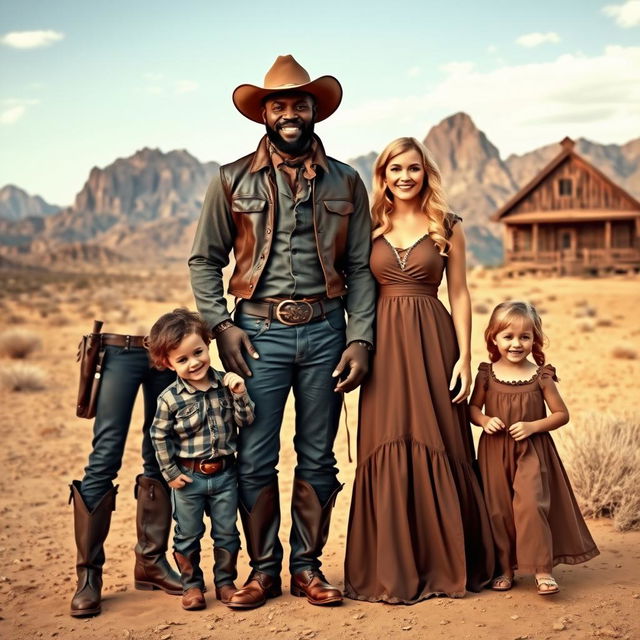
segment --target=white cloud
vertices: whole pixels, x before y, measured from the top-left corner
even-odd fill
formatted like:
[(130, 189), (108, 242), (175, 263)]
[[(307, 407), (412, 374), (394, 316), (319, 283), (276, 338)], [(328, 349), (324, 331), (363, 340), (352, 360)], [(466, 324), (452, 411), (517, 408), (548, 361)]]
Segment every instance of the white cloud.
[[(503, 154), (524, 152), (560, 140), (566, 135), (576, 138), (583, 136), (602, 143), (625, 142), (640, 135), (640, 47), (608, 46), (600, 55), (592, 56), (567, 54), (549, 62), (501, 67), (487, 72), (478, 71), (459, 63), (444, 66), (450, 72), (442, 81), (432, 86), (427, 94), (400, 98), (380, 99), (338, 112), (333, 117), (344, 140), (355, 131), (360, 139), (366, 134), (369, 147), (380, 149), (390, 140), (401, 135), (424, 136), (430, 127), (443, 118), (459, 111), (467, 112)], [(345, 149), (345, 157), (358, 151), (354, 145)]]
[(615, 19), (617, 25), (624, 28), (629, 28), (640, 25), (640, 0), (629, 0), (623, 4), (617, 5), (607, 5), (601, 10), (604, 14)]
[(487, 52), (490, 53), (497, 53), (498, 49), (498, 47), (497, 46), (492, 44), (487, 47)]
[(516, 43), (524, 47), (530, 48), (538, 46), (545, 43), (555, 43), (560, 42), (561, 38), (557, 33), (553, 32), (542, 33), (536, 32), (525, 34), (516, 39)]
[(30, 31), (21, 31), (9, 32), (5, 34), (0, 38), (0, 42), (7, 46), (20, 49), (29, 49), (47, 46), (59, 41), (66, 37), (63, 33), (52, 30), (34, 30)]
[(9, 125), (13, 124), (19, 120), (24, 114), (26, 110), (26, 107), (21, 105), (10, 107), (0, 112), (0, 124), (5, 125)]
[(406, 73), (407, 77), (412, 78), (418, 77), (421, 73), (422, 69), (418, 66), (414, 66), (410, 68), (406, 71)]
[(199, 88), (199, 83), (189, 80), (183, 80), (175, 83), (175, 92), (178, 94), (193, 92)]
[(457, 60), (453, 62), (447, 63), (441, 66), (440, 70), (452, 75), (462, 75), (470, 73), (473, 69), (475, 65), (473, 62), (467, 61), (458, 62)]

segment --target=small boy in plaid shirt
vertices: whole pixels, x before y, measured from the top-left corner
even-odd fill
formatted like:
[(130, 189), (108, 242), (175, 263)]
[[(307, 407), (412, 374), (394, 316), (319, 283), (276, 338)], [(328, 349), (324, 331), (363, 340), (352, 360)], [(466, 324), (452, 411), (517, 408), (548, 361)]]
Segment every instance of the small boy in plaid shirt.
[(210, 513), (214, 546), (214, 577), (216, 598), (226, 604), (235, 591), (236, 563), (240, 543), (237, 525), (237, 475), (235, 459), (237, 428), (252, 424), (254, 417), (254, 405), (247, 393), (243, 379), (235, 373), (224, 373), (211, 368), (209, 352), (210, 333), (199, 314), (180, 308), (159, 318), (150, 331), (148, 348), (154, 365), (158, 368), (169, 368), (177, 373), (177, 379), (159, 395), (155, 419), (150, 432), (160, 468), (172, 491), (175, 521), (174, 554), (180, 571), (183, 590), (182, 607), (189, 610), (205, 608), (203, 572), (200, 568), (200, 542), (205, 530), (203, 518), (205, 512)]

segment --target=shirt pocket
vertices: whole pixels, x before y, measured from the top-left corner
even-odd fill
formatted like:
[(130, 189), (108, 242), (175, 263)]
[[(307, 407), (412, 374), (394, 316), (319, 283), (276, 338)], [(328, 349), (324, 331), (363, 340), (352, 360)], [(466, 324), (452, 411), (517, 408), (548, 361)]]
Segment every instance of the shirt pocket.
[(203, 427), (205, 417), (204, 414), (204, 406), (202, 402), (192, 402), (179, 410), (176, 414), (175, 421), (175, 431), (182, 440), (191, 437)]

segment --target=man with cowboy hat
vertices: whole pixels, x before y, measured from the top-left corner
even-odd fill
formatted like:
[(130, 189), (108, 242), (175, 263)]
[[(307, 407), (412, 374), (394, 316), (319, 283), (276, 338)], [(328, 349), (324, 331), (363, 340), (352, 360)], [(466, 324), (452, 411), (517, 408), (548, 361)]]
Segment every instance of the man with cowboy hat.
[[(366, 190), (355, 169), (326, 155), (320, 139), (314, 135), (314, 124), (329, 117), (341, 103), (342, 89), (336, 78), (325, 75), (313, 81), (292, 56), (279, 56), (265, 77), (264, 87), (242, 84), (232, 93), (235, 106), (246, 117), (267, 127), (255, 152), (223, 167), (208, 188), (189, 263), (196, 305), (215, 335), (224, 368), (246, 377), (248, 391), (257, 406), (255, 422), (240, 432), (238, 460), (240, 510), (252, 571), (243, 587), (223, 602), (233, 608), (254, 608), (281, 594), (280, 570), (284, 551), (278, 537), (280, 514), (277, 469), (281, 421), (289, 391), (293, 388), (296, 412), (294, 445), (297, 457), (292, 495), (292, 527), (290, 537), (291, 593), (319, 606), (341, 602), (341, 591), (329, 585), (320, 570), (322, 549), (327, 539), (332, 508), (340, 489), (333, 446), (339, 421), (343, 393), (358, 387), (368, 369), (368, 351), (372, 348), (375, 289), (369, 265), (371, 227)], [(231, 248), (236, 261), (227, 291), (240, 300), (232, 322), (224, 296), (222, 269), (228, 264)]]

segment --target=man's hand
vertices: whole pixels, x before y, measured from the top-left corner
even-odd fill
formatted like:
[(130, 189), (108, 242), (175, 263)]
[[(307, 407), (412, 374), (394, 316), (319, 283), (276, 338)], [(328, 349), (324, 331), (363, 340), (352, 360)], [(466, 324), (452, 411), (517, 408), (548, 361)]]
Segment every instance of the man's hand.
[(193, 482), (193, 479), (186, 475), (181, 473), (179, 476), (168, 482), (168, 485), (174, 489), (181, 489), (188, 484)]
[(485, 433), (490, 434), (498, 433), (497, 432), (506, 428), (506, 427), (502, 420), (498, 417), (490, 417), (488, 421), (482, 427)]
[(232, 372), (229, 372), (224, 375), (223, 380), (223, 384), (229, 388), (233, 393), (238, 394), (242, 394), (246, 391), (246, 387), (243, 378), (237, 374)]
[(367, 348), (363, 345), (353, 341), (344, 351), (338, 364), (332, 374), (333, 377), (339, 377), (347, 367), (350, 371), (345, 379), (338, 382), (334, 390), (337, 392), (349, 392), (358, 387), (368, 372), (369, 364), (369, 353)]
[(242, 354), (243, 347), (253, 359), (258, 359), (259, 355), (253, 346), (247, 334), (243, 330), (236, 326), (232, 326), (220, 333), (216, 338), (219, 353), (224, 369), (229, 372), (232, 372), (244, 377), (251, 376), (252, 374)]

